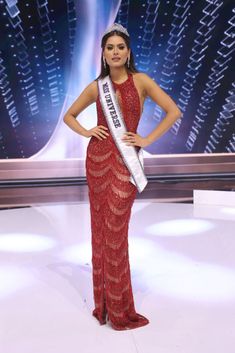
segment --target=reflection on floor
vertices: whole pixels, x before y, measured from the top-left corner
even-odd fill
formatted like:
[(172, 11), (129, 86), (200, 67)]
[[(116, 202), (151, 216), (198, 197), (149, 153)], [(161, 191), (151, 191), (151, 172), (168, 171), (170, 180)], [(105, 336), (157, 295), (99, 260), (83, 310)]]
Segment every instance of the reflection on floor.
[(159, 203), (138, 199), (134, 204), (130, 226), (129, 245), (132, 280), (136, 309), (149, 318), (151, 324), (139, 329), (122, 332), (112, 330), (108, 325), (101, 326), (90, 314), (93, 308), (92, 291), (90, 231), (89, 220), (89, 206), (86, 201), (74, 203), (42, 205), (16, 209), (0, 210), (0, 351), (4, 353), (86, 353), (90, 352), (135, 353), (222, 353), (233, 353), (235, 345), (235, 216), (235, 207), (209, 206), (187, 204)]

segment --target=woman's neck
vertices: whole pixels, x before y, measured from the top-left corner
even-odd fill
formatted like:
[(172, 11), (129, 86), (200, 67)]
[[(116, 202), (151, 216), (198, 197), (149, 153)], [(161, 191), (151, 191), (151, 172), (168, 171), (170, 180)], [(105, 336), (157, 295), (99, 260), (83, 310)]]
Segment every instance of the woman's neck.
[(120, 68), (110, 68), (110, 76), (112, 80), (113, 81), (117, 83), (121, 83), (125, 81), (127, 79), (128, 75), (128, 73), (125, 67), (124, 66)]

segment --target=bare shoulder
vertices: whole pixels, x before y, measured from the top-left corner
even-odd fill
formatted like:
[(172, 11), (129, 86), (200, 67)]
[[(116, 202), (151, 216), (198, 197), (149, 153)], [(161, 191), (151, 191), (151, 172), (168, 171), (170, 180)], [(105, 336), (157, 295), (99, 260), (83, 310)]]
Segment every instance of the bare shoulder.
[(144, 73), (139, 72), (137, 73), (133, 73), (133, 78), (136, 85), (140, 90), (142, 93), (142, 95), (146, 97), (148, 94), (149, 86), (152, 86), (150, 85), (155, 83), (154, 82), (148, 75)]
[(147, 74), (139, 72), (135, 73), (133, 73), (133, 76), (135, 80), (141, 84), (145, 84), (151, 81), (153, 81)]
[(144, 73), (138, 73), (133, 77), (135, 77), (137, 81), (135, 82), (139, 81), (143, 91), (145, 95), (149, 97), (156, 103), (165, 111), (167, 112), (171, 110), (176, 112), (180, 116), (181, 113), (179, 109), (173, 100), (151, 77)]

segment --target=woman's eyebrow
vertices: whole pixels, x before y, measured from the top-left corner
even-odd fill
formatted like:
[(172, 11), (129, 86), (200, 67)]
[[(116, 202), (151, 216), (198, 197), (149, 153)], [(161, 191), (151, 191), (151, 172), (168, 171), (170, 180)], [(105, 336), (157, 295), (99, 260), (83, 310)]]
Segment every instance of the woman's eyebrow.
[[(121, 45), (125, 45), (125, 43), (120, 43), (116, 44), (117, 45), (120, 46)], [(109, 43), (109, 44), (106, 45), (108, 46), (114, 46), (115, 44), (113, 44)]]

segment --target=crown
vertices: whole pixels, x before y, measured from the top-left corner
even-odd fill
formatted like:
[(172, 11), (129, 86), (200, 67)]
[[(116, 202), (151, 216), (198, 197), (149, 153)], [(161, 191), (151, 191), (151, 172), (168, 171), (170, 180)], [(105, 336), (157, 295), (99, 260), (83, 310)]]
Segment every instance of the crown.
[(107, 34), (114, 31), (122, 32), (123, 33), (129, 37), (129, 33), (128, 33), (127, 29), (120, 24), (116, 23), (115, 23), (111, 26), (104, 32), (103, 37)]

